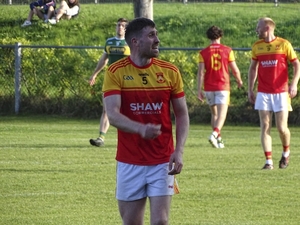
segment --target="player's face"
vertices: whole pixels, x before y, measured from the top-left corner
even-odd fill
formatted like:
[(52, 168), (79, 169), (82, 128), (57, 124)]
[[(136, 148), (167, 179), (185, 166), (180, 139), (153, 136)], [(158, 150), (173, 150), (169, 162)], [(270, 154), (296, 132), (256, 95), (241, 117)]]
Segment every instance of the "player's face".
[(116, 32), (118, 37), (120, 38), (124, 38), (125, 36), (126, 22), (118, 22), (116, 26)]
[(159, 43), (160, 41), (157, 34), (158, 34), (156, 29), (151, 27), (145, 27), (142, 32), (142, 34), (140, 38), (139, 39), (139, 50), (141, 55), (147, 58), (158, 57), (159, 53)]
[(267, 36), (267, 29), (265, 23), (263, 21), (259, 21), (257, 25), (256, 30), (257, 35), (259, 38), (260, 39), (265, 39)]

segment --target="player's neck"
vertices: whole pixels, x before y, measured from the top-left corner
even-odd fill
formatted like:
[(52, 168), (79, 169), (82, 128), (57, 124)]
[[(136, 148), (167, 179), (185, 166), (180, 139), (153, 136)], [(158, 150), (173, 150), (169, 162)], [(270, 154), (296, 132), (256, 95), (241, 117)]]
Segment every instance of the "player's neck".
[(124, 36), (116, 35), (116, 38), (120, 39), (124, 39), (126, 37)]
[(271, 42), (276, 39), (276, 36), (274, 34), (270, 34), (272, 35), (268, 35), (265, 39), (265, 42)]
[(220, 44), (220, 39), (215, 39), (217, 40), (211, 40), (211, 44)]
[(142, 57), (141, 57), (137, 55), (131, 54), (130, 57), (131, 61), (137, 66), (140, 67), (144, 67), (150, 64), (152, 60), (152, 58)]

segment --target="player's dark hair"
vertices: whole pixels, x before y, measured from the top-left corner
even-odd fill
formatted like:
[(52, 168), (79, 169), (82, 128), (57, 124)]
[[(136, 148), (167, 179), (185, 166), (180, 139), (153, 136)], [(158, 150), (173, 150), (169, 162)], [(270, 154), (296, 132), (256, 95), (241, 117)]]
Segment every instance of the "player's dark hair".
[(208, 39), (213, 40), (215, 40), (223, 36), (223, 32), (222, 29), (218, 28), (220, 27), (215, 26), (211, 26), (207, 31), (206, 34)]
[(128, 24), (128, 20), (125, 18), (120, 18), (116, 21), (119, 22), (126, 22), (124, 23)]
[(148, 26), (153, 28), (155, 27), (155, 23), (151, 20), (150, 19), (141, 17), (142, 18), (137, 18), (129, 22), (126, 28), (125, 35), (125, 39), (128, 45), (130, 45), (131, 40), (133, 36), (139, 36), (143, 28), (148, 27)]

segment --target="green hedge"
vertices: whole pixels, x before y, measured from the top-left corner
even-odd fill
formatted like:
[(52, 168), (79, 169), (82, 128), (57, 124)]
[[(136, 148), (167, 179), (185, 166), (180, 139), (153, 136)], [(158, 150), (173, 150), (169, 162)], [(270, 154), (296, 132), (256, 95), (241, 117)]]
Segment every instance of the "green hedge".
[[(91, 87), (88, 83), (88, 79), (95, 67), (102, 50), (98, 49), (46, 48), (22, 48), (22, 65), (21, 90), (22, 96), (20, 113), (49, 114), (57, 114), (71, 116), (90, 118), (95, 118), (100, 116), (102, 108), (102, 94), (101, 90), (104, 72), (101, 72), (97, 79), (96, 85)], [(177, 65), (181, 72), (183, 78), (190, 116), (192, 121), (209, 123), (210, 119), (210, 115), (208, 106), (197, 99), (197, 78), (196, 80), (197, 69), (198, 51), (169, 50), (165, 50), (161, 52), (160, 58), (167, 60)], [(244, 89), (238, 89), (232, 76), (231, 103), (229, 110), (227, 121), (231, 123), (258, 123), (258, 119), (257, 112), (253, 110), (253, 106), (248, 103), (247, 98), (247, 71), (250, 59), (250, 53), (243, 51), (235, 51), (236, 59), (241, 71), (244, 84)], [(0, 48), (0, 54), (1, 66), (0, 72), (1, 82), (5, 88), (1, 89), (0, 93), (1, 97), (0, 104), (1, 108), (0, 113), (3, 114), (12, 113), (14, 109), (14, 52), (12, 48)], [(299, 108), (299, 101), (293, 101), (294, 109)], [(291, 118), (294, 122), (299, 123), (297, 116)]]
[[(2, 6), (5, 12), (0, 15), (1, 32), (0, 45), (5, 46), (0, 48), (0, 114), (9, 114), (14, 113), (14, 88), (15, 58), (13, 46), (16, 42), (26, 46), (36, 45), (36, 48), (28, 47), (22, 47), (22, 95), (20, 113), (57, 114), (80, 117), (96, 118), (100, 116), (102, 108), (101, 89), (104, 71), (99, 75), (96, 85), (91, 88), (87, 82), (96, 66), (97, 62), (103, 51), (103, 48), (59, 48), (63, 46), (100, 46), (104, 44), (107, 37), (115, 35), (115, 20), (121, 15), (131, 20), (132, 14), (132, 4), (124, 4), (120, 8), (113, 4), (82, 5), (82, 12), (78, 18), (67, 21), (62, 21), (55, 26), (43, 23), (41, 20), (33, 19), (33, 26), (24, 28), (20, 27), (28, 13), (28, 6)], [(252, 43), (256, 40), (255, 29), (257, 18), (264, 15), (271, 16), (277, 23), (276, 34), (290, 40), (295, 48), (300, 46), (300, 42), (297, 38), (300, 34), (297, 17), (299, 11), (293, 4), (285, 5), (276, 8), (271, 4), (244, 4), (240, 3), (226, 4), (217, 3), (197, 4), (170, 4), (160, 3), (154, 5), (154, 13), (162, 49), (168, 49), (176, 47), (198, 49), (210, 44), (205, 35), (206, 28), (214, 24), (224, 29), (223, 43), (234, 48), (237, 64), (241, 71), (244, 86), (242, 90), (237, 89), (235, 82), (232, 78), (231, 101), (227, 121), (231, 123), (247, 123), (258, 124), (258, 113), (253, 110), (253, 106), (248, 103), (247, 96), (247, 75), (251, 57), (250, 51), (238, 50), (238, 48), (250, 48)], [(170, 61), (177, 65), (182, 73), (191, 121), (209, 123), (210, 115), (207, 104), (201, 104), (197, 98), (196, 79), (198, 60), (198, 50), (161, 50), (160, 58)], [(300, 124), (299, 115), (300, 102), (299, 98), (294, 98), (292, 102), (294, 111), (290, 116), (290, 121), (294, 124)], [(46, 45), (58, 46), (56, 48), (38, 48)], [(104, 12), (112, 12), (108, 14)]]

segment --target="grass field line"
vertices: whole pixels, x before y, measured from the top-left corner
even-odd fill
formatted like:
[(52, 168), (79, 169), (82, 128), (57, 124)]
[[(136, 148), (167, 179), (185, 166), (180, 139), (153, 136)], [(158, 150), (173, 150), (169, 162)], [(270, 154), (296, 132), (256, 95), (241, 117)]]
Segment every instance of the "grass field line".
[(65, 195), (71, 195), (80, 194), (80, 192), (44, 192), (40, 193), (34, 192), (30, 193), (31, 192), (27, 193), (23, 193), (7, 194), (0, 194), (0, 197), (6, 198), (7, 197), (23, 197), (40, 196), (50, 196), (54, 195), (52, 196)]
[[(50, 225), (55, 224), (72, 225), (121, 224), (115, 196), (116, 172), (116, 144), (117, 130), (112, 128), (107, 132), (105, 148), (97, 148), (89, 144), (89, 138), (96, 138), (99, 121), (58, 118), (37, 119), (33, 117), (1, 117), (0, 127), (0, 225), (21, 225), (25, 224), (40, 225)], [(265, 160), (259, 140), (259, 126), (235, 126), (225, 125), (222, 131), (226, 144), (225, 149), (213, 149), (206, 138), (211, 132), (210, 124), (191, 124), (188, 139), (185, 147), (183, 172), (177, 177), (181, 193), (173, 198), (170, 219), (172, 225), (299, 225), (300, 217), (299, 211), (300, 181), (300, 146), (298, 140), (299, 127), (291, 127), (292, 137), (290, 166), (285, 170), (280, 170), (277, 165), (281, 155), (281, 145), (275, 127), (273, 131), (274, 163), (275, 167), (273, 171), (261, 171)], [(145, 221), (149, 222), (149, 203), (148, 205)]]

